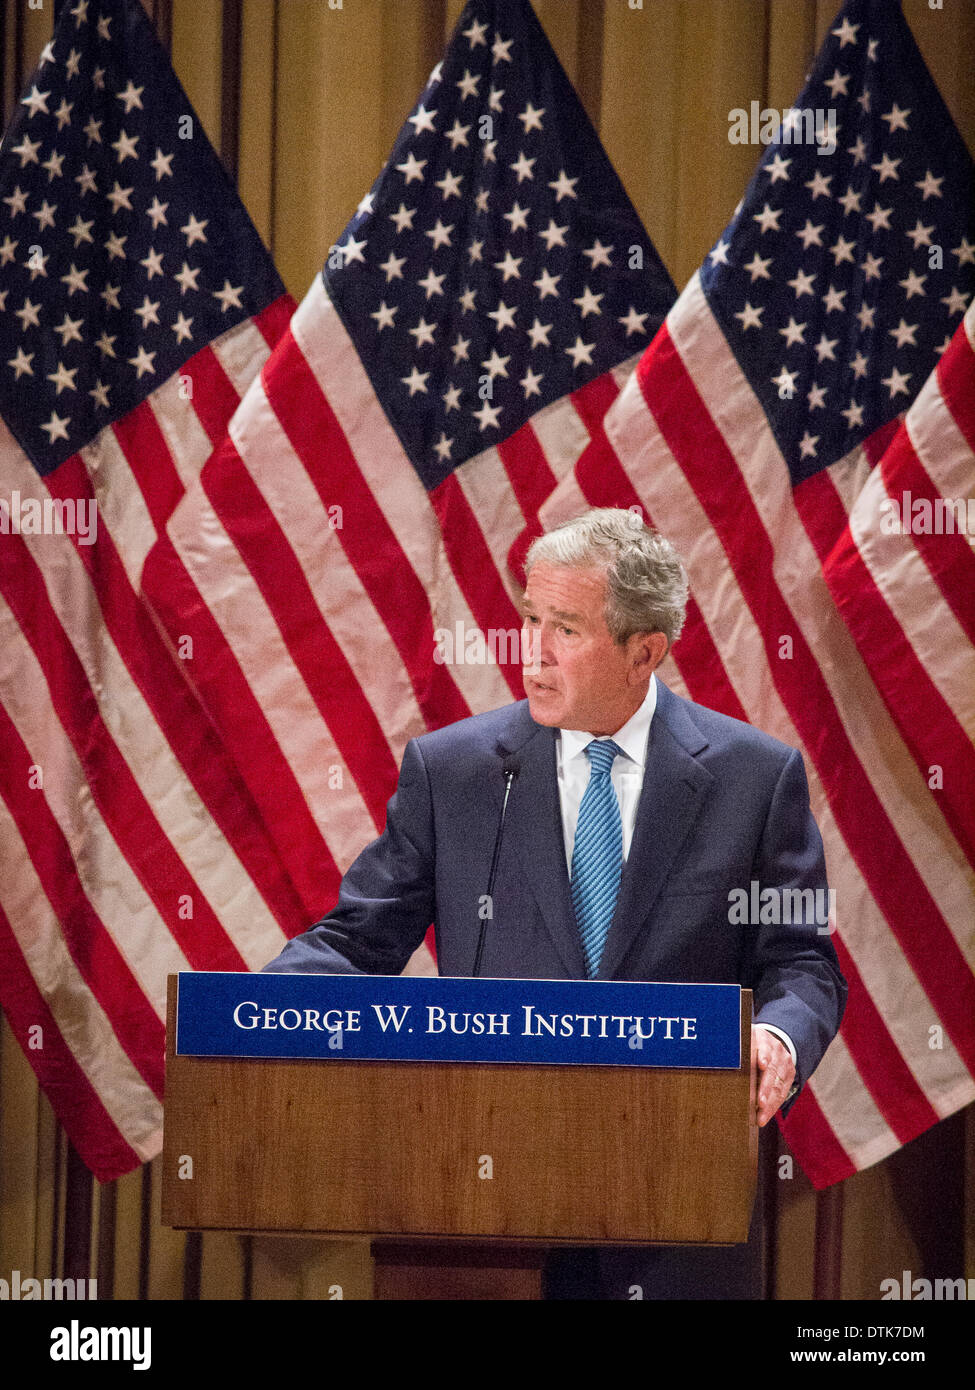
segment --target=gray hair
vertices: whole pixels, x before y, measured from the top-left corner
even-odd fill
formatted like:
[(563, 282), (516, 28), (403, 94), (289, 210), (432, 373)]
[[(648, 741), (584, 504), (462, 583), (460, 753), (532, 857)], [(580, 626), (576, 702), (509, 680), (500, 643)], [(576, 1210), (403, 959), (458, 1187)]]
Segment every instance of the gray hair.
[(671, 646), (682, 630), (688, 594), (688, 577), (682, 561), (671, 543), (644, 522), (638, 512), (604, 507), (565, 522), (534, 540), (526, 555), (526, 577), (538, 561), (560, 566), (604, 568), (607, 576), (606, 624), (613, 639), (622, 645), (634, 633), (663, 632)]

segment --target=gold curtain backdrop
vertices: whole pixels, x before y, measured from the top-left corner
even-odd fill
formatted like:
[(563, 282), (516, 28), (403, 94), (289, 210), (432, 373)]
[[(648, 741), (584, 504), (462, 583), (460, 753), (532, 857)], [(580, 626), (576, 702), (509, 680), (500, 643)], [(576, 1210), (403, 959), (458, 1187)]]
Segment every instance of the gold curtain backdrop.
[[(211, 142), (221, 152), (290, 292), (300, 300), (382, 165), (463, 7), (463, 0), (144, 0)], [(729, 111), (753, 102), (784, 111), (799, 92), (805, 72), (839, 7), (837, 0), (622, 0), (534, 0), (535, 9), (678, 289), (684, 286), (731, 216), (762, 150), (729, 142)], [(160, 1227), (158, 1162), (94, 1193), (91, 1254), (102, 1297), (313, 1298), (369, 1298), (372, 1278), (367, 1246), (225, 1235), (187, 1236)], [(846, 1182), (842, 1296), (877, 1299), (881, 1278), (921, 1267), (931, 1241), (964, 1239), (966, 1275), (975, 1276), (975, 1193), (966, 1192), (964, 1232), (940, 1236), (930, 1174), (938, 1171), (943, 1203), (962, 1166), (975, 1173), (975, 1126), (970, 1115), (957, 1115), (892, 1158)], [(53, 1277), (61, 1270), (66, 1212), (66, 1141), (4, 1020), (0, 1034), (0, 1276)], [(975, 150), (975, 0), (904, 0), (905, 15), (969, 149)], [(777, 1297), (808, 1298), (812, 1293), (814, 1193), (799, 1169), (782, 1160), (777, 1171), (774, 1232)], [(6, 122), (51, 32), (54, 1), (0, 0), (0, 53)]]

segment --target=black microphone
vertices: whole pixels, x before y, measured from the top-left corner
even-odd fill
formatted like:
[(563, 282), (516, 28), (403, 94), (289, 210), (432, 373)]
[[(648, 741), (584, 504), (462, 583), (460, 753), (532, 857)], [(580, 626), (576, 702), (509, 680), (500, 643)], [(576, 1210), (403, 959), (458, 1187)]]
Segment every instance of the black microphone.
[[(505, 778), (505, 788), (498, 828), (495, 840), (488, 882), (486, 897), (489, 908), (493, 915), (493, 889), (500, 853), (507, 806), (512, 785), (519, 773), (521, 764), (519, 757), (499, 744), (495, 751), (503, 758), (502, 771)], [(473, 978), (479, 976), (482, 956), (485, 942), (488, 917), (481, 918), (476, 951), (472, 973)]]

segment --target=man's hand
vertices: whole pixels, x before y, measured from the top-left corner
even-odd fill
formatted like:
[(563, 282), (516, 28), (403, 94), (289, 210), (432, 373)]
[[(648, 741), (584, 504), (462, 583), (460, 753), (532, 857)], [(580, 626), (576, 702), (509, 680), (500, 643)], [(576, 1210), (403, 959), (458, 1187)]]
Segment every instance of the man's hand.
[(757, 1107), (758, 1123), (760, 1127), (768, 1123), (786, 1099), (795, 1079), (795, 1067), (788, 1050), (780, 1039), (760, 1026), (752, 1028), (751, 1039), (751, 1057), (753, 1066), (757, 1063), (758, 1070), (757, 1087)]

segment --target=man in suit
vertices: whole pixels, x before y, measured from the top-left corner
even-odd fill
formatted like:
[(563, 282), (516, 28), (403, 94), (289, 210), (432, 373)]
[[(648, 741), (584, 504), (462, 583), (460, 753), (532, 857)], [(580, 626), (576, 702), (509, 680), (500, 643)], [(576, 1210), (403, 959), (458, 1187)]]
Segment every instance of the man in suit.
[[(479, 973), (485, 976), (730, 982), (753, 988), (760, 1125), (792, 1100), (818, 1063), (842, 1020), (846, 989), (822, 914), (826, 885), (821, 839), (811, 816), (801, 754), (751, 727), (677, 697), (653, 674), (682, 628), (687, 578), (673, 547), (629, 512), (600, 508), (537, 539), (527, 556), (523, 619), (532, 636), (533, 660), (524, 672), (527, 700), (424, 735), (407, 746), (384, 832), (348, 869), (335, 908), (266, 967), (270, 971), (399, 973), (433, 921), (441, 974), (471, 975), (484, 926)], [(646, 1297), (756, 1295), (757, 1235), (747, 1246), (728, 1251), (553, 1252), (548, 1289), (552, 1297), (629, 1297), (635, 1283)], [(766, 905), (755, 922), (735, 904), (759, 901)], [(489, 901), (488, 880), (502, 816), (501, 842)], [(774, 911), (789, 889), (789, 912)]]

